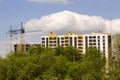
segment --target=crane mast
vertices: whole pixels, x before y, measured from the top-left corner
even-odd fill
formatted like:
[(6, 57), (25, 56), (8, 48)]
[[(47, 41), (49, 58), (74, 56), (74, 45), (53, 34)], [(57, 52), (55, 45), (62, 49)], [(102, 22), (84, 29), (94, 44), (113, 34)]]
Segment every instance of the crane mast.
[(12, 26), (10, 26), (10, 32), (9, 30), (10, 38), (10, 49), (12, 52), (12, 38), (14, 33), (12, 29)]
[(23, 22), (21, 22), (21, 26), (20, 29), (15, 29), (13, 30), (11, 25), (10, 27), (10, 32), (9, 30), (10, 38), (10, 50), (12, 51), (13, 40), (12, 37), (13, 39), (13, 34), (20, 34), (20, 47), (19, 45), (20, 50), (24, 49), (22, 47), (24, 46), (22, 46), (24, 43), (24, 37), (25, 29), (23, 27)]
[(10, 32), (9, 30), (10, 38), (10, 50), (12, 51), (13, 40), (12, 37), (13, 39), (13, 34), (20, 34), (20, 39), (19, 50), (25, 51), (24, 37), (24, 33), (38, 32), (42, 30), (40, 30), (30, 31), (26, 32), (23, 26), (23, 22), (21, 22), (21, 24), (20, 29), (12, 29), (12, 26), (10, 26)]
[(24, 37), (25, 29), (23, 27), (23, 22), (21, 22), (20, 35), (20, 50), (23, 50), (24, 52), (25, 48), (24, 41)]

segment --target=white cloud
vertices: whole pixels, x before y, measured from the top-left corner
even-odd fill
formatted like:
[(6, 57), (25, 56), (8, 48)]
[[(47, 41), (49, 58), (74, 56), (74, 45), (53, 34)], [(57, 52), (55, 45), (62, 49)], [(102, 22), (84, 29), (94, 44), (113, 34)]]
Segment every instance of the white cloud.
[(31, 2), (44, 3), (60, 3), (65, 4), (71, 2), (71, 0), (27, 0)]
[[(33, 36), (38, 38), (38, 40), (40, 40), (40, 36), (43, 35), (47, 35), (51, 32), (55, 32), (59, 34), (65, 34), (70, 31), (73, 31), (79, 33), (88, 33), (94, 31), (102, 31), (106, 33), (110, 33), (114, 34), (115, 33), (120, 32), (120, 19), (111, 20), (107, 20), (99, 16), (93, 16), (85, 15), (69, 11), (63, 11), (61, 12), (55, 13), (45, 16), (41, 17), (43, 18), (37, 19), (32, 19), (27, 22), (26, 22), (24, 26), (26, 31), (29, 31), (40, 30), (41, 28), (42, 32), (39, 32), (38, 35), (34, 33), (33, 33), (26, 35), (28, 39), (28, 35), (33, 41)], [(30, 39), (27, 40), (31, 41)]]
[(29, 21), (25, 24), (25, 29), (29, 31), (30, 30), (42, 29), (45, 32), (55, 31), (59, 31), (61, 33), (69, 31), (80, 31), (78, 32), (89, 31), (104, 30), (104, 29), (106, 25), (106, 20), (103, 19), (103, 18), (96, 16), (91, 16), (80, 14), (75, 13), (73, 12), (67, 11), (64, 11), (56, 13), (46, 16), (44, 16), (40, 19), (33, 19)]
[[(111, 33), (117, 33), (120, 32), (120, 19), (114, 19), (114, 20), (109, 21), (109, 25), (107, 26), (107, 30), (109, 30), (109, 32), (111, 32)], [(109, 30), (110, 29), (110, 30)]]

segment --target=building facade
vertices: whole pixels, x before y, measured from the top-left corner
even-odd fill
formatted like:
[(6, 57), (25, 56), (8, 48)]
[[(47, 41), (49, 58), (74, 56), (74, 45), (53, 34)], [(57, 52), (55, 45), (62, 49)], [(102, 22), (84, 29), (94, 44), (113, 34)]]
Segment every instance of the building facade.
[(23, 51), (27, 52), (28, 51), (30, 47), (36, 47), (41, 45), (39, 44), (14, 44), (14, 51)]
[(92, 34), (77, 34), (74, 32), (68, 32), (68, 34), (62, 35), (58, 35), (55, 33), (51, 32), (48, 36), (44, 36), (40, 37), (42, 38), (41, 42), (42, 40), (41, 44), (42, 43), (41, 45), (45, 47), (55, 48), (59, 46), (63, 46), (64, 47), (69, 46), (73, 46), (79, 50), (80, 54), (84, 54), (86, 50), (86, 48), (90, 47), (92, 47), (90, 46), (95, 47), (100, 50), (103, 54), (104, 55), (105, 55), (107, 59), (109, 55), (109, 50), (111, 46), (111, 34), (107, 33), (95, 32), (90, 33)]

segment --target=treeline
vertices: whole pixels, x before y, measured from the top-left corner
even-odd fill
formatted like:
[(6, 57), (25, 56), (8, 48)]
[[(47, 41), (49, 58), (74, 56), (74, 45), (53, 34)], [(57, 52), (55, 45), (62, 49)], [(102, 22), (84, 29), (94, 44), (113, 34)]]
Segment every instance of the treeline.
[(120, 70), (109, 70), (109, 74), (106, 74), (105, 64), (106, 62), (104, 57), (100, 51), (95, 48), (90, 47), (90, 48), (87, 49), (85, 54), (84, 55), (80, 55), (77, 49), (73, 47), (64, 47), (66, 48), (60, 47), (55, 48), (57, 49), (46, 48), (39, 46), (35, 47), (31, 47), (27, 53), (21, 52), (23, 51), (12, 52), (8, 54), (6, 58), (0, 58), (0, 80), (120, 80)]

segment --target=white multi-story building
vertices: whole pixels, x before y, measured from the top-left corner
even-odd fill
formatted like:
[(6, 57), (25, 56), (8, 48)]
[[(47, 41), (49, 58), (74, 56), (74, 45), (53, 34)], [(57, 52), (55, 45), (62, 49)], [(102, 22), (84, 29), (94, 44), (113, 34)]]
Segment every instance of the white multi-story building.
[(93, 32), (90, 34), (77, 34), (73, 32), (68, 32), (68, 34), (62, 35), (58, 35), (55, 33), (51, 32), (48, 36), (42, 36), (42, 46), (53, 48), (60, 46), (66, 47), (67, 46), (73, 46), (77, 48), (81, 54), (84, 54), (86, 50), (87, 49), (85, 48), (92, 47), (90, 46), (98, 48), (102, 53), (103, 51), (103, 53), (107, 58), (109, 55), (109, 50), (111, 46), (111, 35), (108, 33), (103, 33)]

